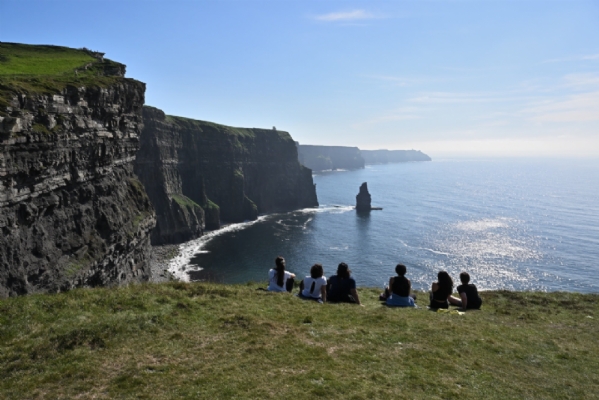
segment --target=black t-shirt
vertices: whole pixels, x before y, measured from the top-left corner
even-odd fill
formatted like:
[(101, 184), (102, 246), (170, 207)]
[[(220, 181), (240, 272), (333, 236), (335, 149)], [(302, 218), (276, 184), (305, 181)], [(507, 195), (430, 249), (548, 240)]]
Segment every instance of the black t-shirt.
[(438, 302), (447, 302), (448, 297), (452, 294), (454, 288), (450, 287), (445, 287), (443, 286), (438, 282), (437, 281), (438, 287), (437, 291), (433, 292), (432, 293), (432, 298)]
[(356, 288), (356, 281), (352, 278), (340, 278), (336, 275), (334, 275), (329, 278), (329, 283), (327, 295), (327, 300), (332, 302), (341, 301), (345, 301), (348, 295), (350, 295), (350, 290)]
[(478, 293), (476, 286), (473, 284), (467, 284), (465, 285), (463, 284), (457, 287), (458, 292), (461, 296), (461, 293), (465, 293), (467, 298), (467, 309), (477, 309), (481, 307), (482, 301)]
[(404, 276), (395, 276), (393, 282), (392, 293), (396, 294), (396, 295), (401, 297), (405, 297), (409, 296), (411, 287), (411, 282)]

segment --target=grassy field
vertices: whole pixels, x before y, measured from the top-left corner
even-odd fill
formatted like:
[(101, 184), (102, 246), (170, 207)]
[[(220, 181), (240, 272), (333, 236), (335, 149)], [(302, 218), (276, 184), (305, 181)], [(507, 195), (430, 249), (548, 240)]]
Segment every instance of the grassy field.
[(83, 289), (55, 295), (38, 295), (0, 300), (0, 399), (119, 398), (327, 398), (350, 399), (406, 398), (447, 399), (526, 398), (599, 398), (598, 295), (551, 293), (483, 292), (483, 310), (458, 314), (427, 311), (424, 293), (420, 295), (420, 309), (392, 309), (379, 305), (376, 289), (360, 290), (365, 306), (325, 304), (303, 301), (291, 295), (257, 291), (257, 283), (240, 286), (197, 283), (149, 284), (110, 289)]
[(114, 83), (122, 77), (110, 76), (112, 71), (116, 70), (122, 65), (106, 59), (102, 61), (93, 57), (89, 50), (46, 45), (32, 45), (0, 42), (0, 115), (6, 114), (5, 109), (10, 103), (10, 98), (16, 94), (57, 94), (68, 85), (83, 86), (96, 86), (105, 87)]
[(27, 45), (8, 43), (0, 43), (0, 76), (13, 75), (55, 75), (73, 72), (75, 68), (81, 67), (88, 63), (96, 61), (96, 59), (84, 51), (65, 47), (53, 46)]

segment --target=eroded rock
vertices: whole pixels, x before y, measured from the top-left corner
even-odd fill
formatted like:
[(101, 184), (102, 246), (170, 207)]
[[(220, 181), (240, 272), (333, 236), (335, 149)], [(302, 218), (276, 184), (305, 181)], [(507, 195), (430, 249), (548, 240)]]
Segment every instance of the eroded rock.
[(141, 138), (141, 147), (137, 157), (135, 171), (143, 183), (157, 211), (158, 223), (152, 237), (153, 244), (182, 242), (201, 235), (204, 229), (217, 229), (221, 222), (239, 222), (256, 219), (259, 214), (294, 210), (318, 205), (315, 189), (310, 169), (299, 165), (296, 146), (288, 133), (272, 129), (234, 128), (208, 122), (168, 116), (156, 108), (144, 107), (144, 127)]
[(155, 224), (155, 214), (143, 187), (134, 174), (132, 164), (139, 146), (145, 85), (133, 80), (124, 79), (107, 88), (90, 88), (69, 86), (58, 95), (15, 95), (0, 125), (0, 297), (37, 292), (57, 292), (75, 287), (114, 284), (148, 280), (151, 273), (147, 262), (150, 251), (150, 232)]

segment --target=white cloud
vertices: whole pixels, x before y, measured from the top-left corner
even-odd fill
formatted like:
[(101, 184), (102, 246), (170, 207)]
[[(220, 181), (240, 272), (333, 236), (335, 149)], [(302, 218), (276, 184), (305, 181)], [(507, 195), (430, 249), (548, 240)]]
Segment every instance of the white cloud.
[(599, 75), (591, 74), (570, 74), (565, 76), (564, 80), (566, 81), (566, 86), (580, 86), (584, 87), (595, 86), (599, 86)]
[(595, 60), (599, 60), (599, 54), (589, 54), (591, 55), (574, 56), (562, 58), (558, 58), (545, 60), (541, 62), (542, 64), (549, 63), (558, 63), (565, 62), (580, 61)]
[(352, 127), (359, 130), (371, 128), (372, 126), (390, 122), (395, 121), (417, 120), (423, 118), (420, 114), (420, 109), (413, 107), (402, 107), (391, 111), (386, 114), (361, 122), (354, 123)]
[(524, 98), (515, 92), (509, 92), (474, 92), (470, 93), (466, 92), (462, 93), (454, 92), (433, 92), (423, 93), (408, 100), (411, 102), (416, 103), (442, 104), (465, 103), (480, 103), (503, 102), (509, 102), (520, 101)]
[(376, 79), (382, 81), (386, 83), (390, 82), (395, 85), (403, 87), (408, 85), (409, 84), (410, 84), (414, 82), (410, 80), (405, 78), (389, 76), (372, 76), (373, 79)]
[(314, 19), (321, 21), (333, 22), (342, 21), (346, 22), (349, 21), (356, 21), (360, 20), (373, 19), (377, 17), (373, 14), (364, 10), (357, 9), (357, 10), (348, 11), (344, 12), (336, 12), (315, 16)]
[(581, 93), (567, 96), (566, 98), (548, 100), (533, 106), (523, 111), (532, 115), (531, 119), (536, 122), (573, 122), (571, 123), (590, 121), (599, 121), (599, 91), (593, 92)]
[[(367, 113), (354, 120), (352, 127), (357, 145), (362, 148), (419, 148), (426, 152), (453, 154), (502, 156), (506, 155), (571, 156), (579, 154), (599, 157), (599, 74), (587, 73), (571, 73), (558, 78), (545, 78), (496, 90), (468, 91), (416, 90), (420, 84), (410, 84), (408, 77), (383, 75), (368, 75), (367, 77), (396, 88), (395, 97), (388, 95), (388, 108), (368, 108)], [(443, 83), (436, 83), (439, 88), (443, 88)], [(360, 142), (362, 136), (368, 142)]]

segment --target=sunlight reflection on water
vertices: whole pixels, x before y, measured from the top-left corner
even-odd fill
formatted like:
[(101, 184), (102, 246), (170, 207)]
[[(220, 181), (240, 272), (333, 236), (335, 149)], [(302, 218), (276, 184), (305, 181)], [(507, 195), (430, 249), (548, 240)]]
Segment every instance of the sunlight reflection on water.
[[(417, 289), (428, 289), (439, 270), (446, 270), (457, 280), (461, 270), (468, 270), (479, 288), (491, 289), (599, 291), (595, 277), (598, 260), (599, 208), (594, 205), (599, 193), (599, 163), (577, 166), (556, 163), (492, 161), (478, 161), (415, 163), (383, 165), (356, 171), (334, 172), (315, 175), (321, 208), (260, 217), (259, 221), (229, 227), (183, 246), (186, 254), (171, 267), (184, 277), (186, 265), (195, 265), (194, 279), (210, 279), (232, 283), (253, 280), (263, 281), (276, 255), (285, 256), (289, 270), (300, 275), (306, 274), (313, 263), (320, 262), (325, 266), (325, 275), (331, 275), (340, 261), (347, 262), (360, 286), (379, 286), (393, 274), (395, 264), (402, 262), (408, 266), (408, 275)], [(374, 205), (384, 209), (364, 215), (356, 214), (352, 205), (361, 182), (368, 182)], [(572, 174), (583, 175), (585, 179), (571, 179)]]

